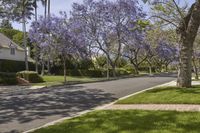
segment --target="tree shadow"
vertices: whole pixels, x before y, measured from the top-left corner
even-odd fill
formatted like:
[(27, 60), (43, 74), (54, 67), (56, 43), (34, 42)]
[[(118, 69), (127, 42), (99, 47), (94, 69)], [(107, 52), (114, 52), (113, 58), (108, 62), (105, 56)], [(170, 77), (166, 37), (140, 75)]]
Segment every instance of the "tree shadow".
[(200, 87), (198, 84), (197, 86), (193, 86), (189, 88), (185, 88), (173, 87), (164, 87), (156, 88), (151, 90), (147, 90), (146, 93), (161, 93), (167, 91), (172, 91), (172, 93), (175, 92), (177, 92), (181, 94), (200, 94)]
[[(51, 128), (38, 130), (38, 133), (41, 132), (47, 132), (51, 133), (56, 132), (63, 132), (68, 131), (68, 133), (92, 132), (92, 131), (109, 133), (126, 132), (142, 133), (151, 132), (187, 132), (199, 132), (200, 130), (200, 120), (194, 120), (195, 115), (191, 113), (182, 113), (171, 111), (139, 111), (141, 110), (133, 111), (130, 110), (126, 111), (105, 111), (93, 112), (78, 118), (76, 118), (60, 124), (56, 126), (52, 126)], [(184, 119), (181, 117), (184, 116)]]
[[(35, 90), (23, 90), (10, 93), (11, 92), (5, 93), (7, 92), (0, 92), (0, 124), (8, 124), (14, 120), (21, 124), (25, 124), (35, 120), (39, 120), (48, 119), (48, 117), (53, 116), (66, 117), (74, 115), (79, 112), (96, 107), (103, 104), (108, 103), (116, 99), (112, 94), (106, 93), (100, 90), (94, 89), (84, 89), (83, 86), (62, 86), (58, 87), (52, 87)], [(11, 133), (16, 133), (18, 129), (14, 129), (18, 127), (13, 127), (13, 129), (9, 129)]]

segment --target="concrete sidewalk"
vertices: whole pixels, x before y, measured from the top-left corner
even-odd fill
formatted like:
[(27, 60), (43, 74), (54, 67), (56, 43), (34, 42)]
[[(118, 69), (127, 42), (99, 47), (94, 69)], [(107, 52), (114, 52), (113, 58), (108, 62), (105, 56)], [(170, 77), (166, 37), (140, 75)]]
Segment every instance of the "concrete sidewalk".
[(187, 111), (192, 112), (200, 111), (200, 105), (186, 104), (133, 104), (125, 105), (119, 104), (115, 104), (110, 106), (109, 106), (103, 109), (104, 110), (131, 110), (129, 109), (138, 110), (155, 110), (172, 111), (176, 111), (183, 112)]

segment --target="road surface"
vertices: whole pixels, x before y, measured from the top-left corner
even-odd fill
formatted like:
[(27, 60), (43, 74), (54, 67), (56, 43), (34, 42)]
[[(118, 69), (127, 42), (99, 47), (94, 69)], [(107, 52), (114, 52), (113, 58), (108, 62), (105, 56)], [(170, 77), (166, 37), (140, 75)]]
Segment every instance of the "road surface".
[(146, 76), (144, 77), (130, 78), (111, 81), (106, 82), (102, 82), (83, 84), (68, 86), (52, 87), (34, 90), (18, 89), (12, 91), (0, 90), (0, 133), (20, 133), (27, 130), (41, 126), (49, 122), (65, 117), (71, 116), (75, 116), (79, 112), (93, 108), (113, 101), (121, 97), (161, 84), (171, 81), (175, 79), (175, 75), (159, 75), (152, 77)]

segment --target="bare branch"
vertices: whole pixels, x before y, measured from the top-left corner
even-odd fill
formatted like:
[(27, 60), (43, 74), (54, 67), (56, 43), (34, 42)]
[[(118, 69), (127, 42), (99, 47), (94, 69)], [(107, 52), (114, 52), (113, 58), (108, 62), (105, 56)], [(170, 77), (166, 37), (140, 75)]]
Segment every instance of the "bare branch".
[(158, 18), (162, 20), (171, 24), (177, 28), (179, 26), (177, 25), (173, 22), (160, 16), (154, 16), (156, 15), (150, 17), (153, 17)]

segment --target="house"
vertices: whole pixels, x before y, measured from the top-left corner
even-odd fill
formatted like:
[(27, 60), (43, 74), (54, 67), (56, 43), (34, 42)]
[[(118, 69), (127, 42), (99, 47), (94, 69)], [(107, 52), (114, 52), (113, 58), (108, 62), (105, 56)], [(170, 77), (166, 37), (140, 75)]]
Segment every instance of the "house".
[[(14, 42), (7, 37), (1, 33), (0, 34), (0, 60), (5, 60), (20, 61), (24, 61), (25, 59), (25, 50)], [(28, 57), (29, 62), (33, 62), (33, 59), (30, 58), (30, 54), (29, 53), (31, 52), (28, 52), (29, 58)], [(29, 51), (28, 49), (27, 51)]]

